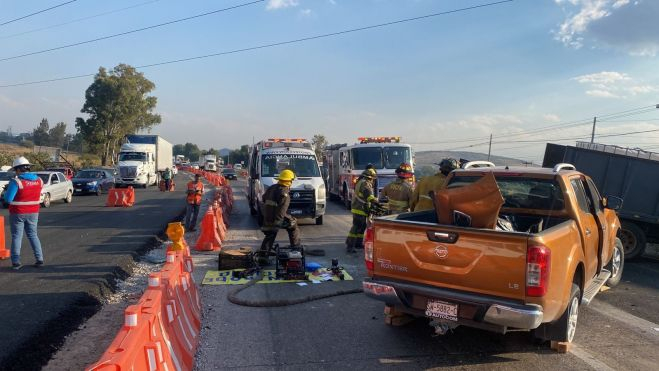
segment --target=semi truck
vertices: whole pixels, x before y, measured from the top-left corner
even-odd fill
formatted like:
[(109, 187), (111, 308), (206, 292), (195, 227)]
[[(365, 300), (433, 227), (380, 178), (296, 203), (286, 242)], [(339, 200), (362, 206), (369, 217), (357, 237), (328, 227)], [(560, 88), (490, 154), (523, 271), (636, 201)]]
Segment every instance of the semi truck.
[(574, 165), (581, 171), (591, 177), (599, 190), (605, 194), (617, 196), (624, 200), (622, 207), (617, 213), (622, 223), (619, 234), (625, 250), (625, 257), (629, 259), (639, 256), (645, 251), (646, 243), (659, 243), (659, 154), (638, 149), (632, 149), (611, 145), (586, 142), (577, 142), (575, 146), (570, 146), (548, 143), (546, 147), (543, 162), (543, 167), (551, 167), (558, 163), (568, 162)]
[(158, 135), (134, 135), (126, 135), (124, 144), (122, 144), (118, 157), (118, 164), (119, 172), (115, 182), (117, 186), (130, 186), (147, 188), (150, 185), (154, 185), (158, 184), (160, 172), (173, 167), (173, 145)]
[(341, 200), (349, 210), (354, 191), (354, 187), (358, 178), (369, 163), (374, 166), (377, 172), (376, 194), (397, 177), (395, 171), (401, 163), (408, 163), (413, 166), (411, 145), (401, 143), (401, 137), (359, 137), (357, 143), (352, 145), (340, 144), (328, 146), (324, 152), (323, 163), (327, 173), (327, 185), (329, 197), (336, 200)]
[(200, 163), (200, 168), (207, 171), (212, 172), (216, 172), (217, 170), (217, 157), (214, 155), (204, 155), (203, 157), (203, 161), (204, 162)]
[[(323, 219), (326, 209), (326, 190), (314, 149), (306, 139), (272, 138), (257, 143), (251, 147), (248, 163), (248, 180), (246, 192), (249, 205), (250, 213), (257, 216), (259, 225), (263, 222), (262, 205), (262, 197), (268, 187), (276, 183), (279, 173), (286, 169), (292, 170), (296, 175), (290, 190), (290, 203), (288, 211), (295, 218), (314, 218), (317, 225), (323, 224)], [(234, 164), (235, 170), (239, 170), (238, 164)]]

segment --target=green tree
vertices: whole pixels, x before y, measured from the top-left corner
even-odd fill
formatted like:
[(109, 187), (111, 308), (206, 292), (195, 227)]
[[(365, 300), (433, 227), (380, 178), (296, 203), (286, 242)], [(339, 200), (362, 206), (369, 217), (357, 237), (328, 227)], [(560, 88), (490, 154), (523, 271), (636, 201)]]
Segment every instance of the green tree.
[(109, 71), (101, 66), (93, 81), (86, 91), (85, 95), (86, 101), (80, 112), (88, 114), (88, 119), (76, 118), (76, 128), (83, 137), (90, 150), (100, 156), (102, 165), (107, 165), (111, 155), (119, 147), (121, 139), (126, 135), (149, 129), (161, 122), (161, 117), (157, 114), (152, 113), (157, 103), (157, 98), (148, 95), (155, 87), (154, 83), (147, 79), (133, 67), (125, 64), (120, 64)]
[(41, 146), (45, 146), (49, 145), (49, 123), (47, 119), (43, 118), (36, 129), (33, 130), (32, 139), (35, 145)]
[(179, 155), (184, 155), (185, 157), (185, 152), (184, 154), (185, 149), (184, 145), (180, 144), (175, 144), (173, 147), (173, 154), (174, 156)]
[(66, 137), (66, 124), (63, 122), (59, 122), (52, 128), (48, 129), (48, 145), (54, 147), (58, 147), (62, 148), (64, 145)]
[(247, 145), (243, 145), (239, 148), (241, 149), (233, 150), (232, 150), (229, 156), (230, 160), (232, 164), (241, 163), (242, 160), (246, 163), (247, 163), (249, 156), (249, 146)]
[(201, 151), (197, 145), (189, 142), (184, 145), (184, 152), (183, 154), (191, 161), (199, 161), (201, 155)]
[(321, 134), (315, 134), (312, 139), (311, 142), (314, 146), (317, 159), (321, 159), (324, 148), (328, 145), (328, 142), (325, 136)]

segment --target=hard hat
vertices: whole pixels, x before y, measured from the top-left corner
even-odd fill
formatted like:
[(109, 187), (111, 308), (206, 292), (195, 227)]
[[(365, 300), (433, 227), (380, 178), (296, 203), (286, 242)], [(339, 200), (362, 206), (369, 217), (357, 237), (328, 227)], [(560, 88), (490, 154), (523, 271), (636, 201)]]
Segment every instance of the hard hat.
[(398, 176), (402, 178), (411, 178), (413, 175), (413, 173), (411, 165), (407, 163), (401, 163), (399, 166), (395, 171)]
[(362, 172), (362, 176), (369, 179), (373, 179), (375, 178), (377, 174), (375, 169), (371, 168), (367, 168)]
[(448, 173), (458, 168), (459, 166), (458, 162), (456, 159), (450, 158), (445, 158), (439, 163), (440, 171), (444, 173)]
[(12, 168), (16, 168), (22, 166), (29, 166), (31, 165), (28, 159), (23, 156), (20, 156), (13, 161)]
[(294, 172), (288, 169), (284, 170), (283, 170), (276, 179), (280, 181), (292, 181), (295, 179), (295, 175)]

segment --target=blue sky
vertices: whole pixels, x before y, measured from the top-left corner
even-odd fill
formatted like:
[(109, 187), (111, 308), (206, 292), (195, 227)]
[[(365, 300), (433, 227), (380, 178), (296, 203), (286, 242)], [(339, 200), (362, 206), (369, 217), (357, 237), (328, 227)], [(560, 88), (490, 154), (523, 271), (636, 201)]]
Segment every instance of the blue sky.
[[(354, 142), (359, 135), (400, 135), (418, 151), (436, 149), (488, 150), (482, 139), (494, 134), (492, 153), (539, 161), (544, 151), (544, 140), (574, 143), (574, 138), (590, 136), (592, 117), (659, 104), (659, 2), (648, 0), (518, 0), (508, 3), (329, 38), (163, 66), (143, 69), (144, 75), (156, 84), (157, 110), (164, 122), (152, 131), (175, 143), (194, 142), (205, 148), (235, 147), (267, 136), (309, 137), (320, 132), (333, 143)], [(95, 73), (99, 66), (112, 67), (122, 62), (136, 66), (290, 40), (484, 4), (489, 0), (269, 0), (197, 19), (85, 45), (0, 62), (0, 85)], [(249, 2), (237, 0), (188, 1), (172, 0), (119, 0), (111, 1), (79, 0), (47, 12), (0, 26), (0, 59), (100, 37)], [(32, 130), (44, 116), (53, 124), (64, 120), (72, 133), (91, 77), (0, 89), (0, 131), (11, 126), (14, 133)], [(659, 129), (659, 110), (599, 123), (600, 142), (659, 150), (659, 131), (619, 137), (612, 134)], [(61, 0), (34, 1), (0, 0), (0, 23), (65, 2)], [(43, 30), (37, 30), (110, 11), (114, 13)], [(531, 135), (524, 132), (551, 125), (558, 127)], [(578, 119), (580, 126), (560, 126)]]

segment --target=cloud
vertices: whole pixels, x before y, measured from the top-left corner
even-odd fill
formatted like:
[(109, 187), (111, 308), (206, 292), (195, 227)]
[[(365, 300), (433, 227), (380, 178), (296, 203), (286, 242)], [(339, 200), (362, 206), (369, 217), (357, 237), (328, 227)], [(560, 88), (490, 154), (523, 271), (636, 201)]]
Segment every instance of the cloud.
[(626, 0), (555, 0), (555, 3), (562, 7), (567, 14), (566, 18), (553, 33), (555, 39), (572, 48), (578, 49), (587, 45), (597, 48), (611, 48), (622, 51), (635, 56), (655, 56), (659, 51), (659, 24), (656, 20), (656, 16), (659, 12), (659, 1), (653, 0), (638, 0), (634, 1)]
[(654, 93), (659, 91), (658, 87), (647, 84), (631, 77), (627, 74), (613, 71), (605, 71), (597, 73), (582, 75), (571, 79), (581, 84), (587, 86), (586, 95), (594, 97), (607, 98), (627, 98), (645, 94)]
[(266, 6), (267, 11), (268, 10), (275, 10), (287, 8), (291, 7), (295, 7), (299, 5), (299, 0), (269, 0)]
[(0, 95), (0, 104), (9, 108), (22, 108), (26, 105), (18, 101), (4, 95)]
[(310, 9), (302, 9), (299, 11), (299, 15), (302, 17), (310, 17), (314, 15), (313, 11)]
[(558, 115), (554, 114), (546, 114), (542, 115), (543, 120), (549, 122), (549, 123), (553, 123), (560, 122), (560, 118)]

